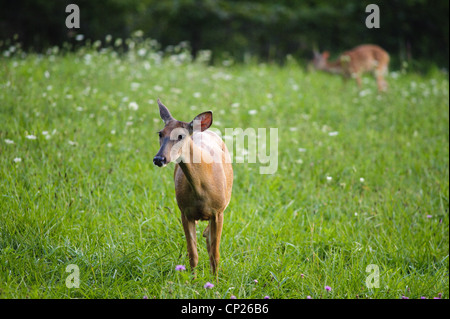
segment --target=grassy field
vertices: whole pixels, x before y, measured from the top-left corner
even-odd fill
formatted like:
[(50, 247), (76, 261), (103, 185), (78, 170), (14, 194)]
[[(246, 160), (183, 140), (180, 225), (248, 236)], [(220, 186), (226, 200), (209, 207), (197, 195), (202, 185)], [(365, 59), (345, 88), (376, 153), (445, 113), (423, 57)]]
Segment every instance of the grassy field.
[[(7, 48), (0, 61), (0, 298), (229, 298), (233, 295), (239, 298), (402, 298), (449, 297), (449, 83), (448, 76), (437, 72), (422, 77), (407, 70), (393, 70), (388, 78), (389, 92), (378, 96), (374, 79), (367, 75), (362, 91), (351, 81), (345, 84), (338, 76), (311, 72), (291, 59), (283, 66), (253, 63), (236, 65), (230, 60), (213, 67), (199, 61), (191, 61), (183, 50), (177, 47), (163, 58), (147, 44), (139, 44), (127, 54), (85, 47), (74, 53), (59, 52), (56, 48), (43, 55), (22, 55), (17, 47)], [(235, 176), (231, 203), (226, 211), (221, 246), (221, 260), (218, 282), (210, 272), (205, 242), (201, 234), (207, 223), (198, 223), (199, 262), (196, 279), (192, 281), (180, 217), (174, 194), (173, 164), (161, 169), (153, 165), (152, 160), (159, 148), (156, 132), (163, 127), (156, 102), (159, 96), (178, 120), (189, 121), (202, 111), (214, 111), (214, 128), (278, 128), (278, 168), (275, 174), (259, 174), (260, 164), (233, 164)], [(66, 288), (67, 268), (72, 263), (79, 268), (80, 288)], [(379, 270), (379, 287), (367, 288), (368, 265), (376, 265)], [(187, 271), (175, 271), (175, 265), (186, 265)], [(212, 289), (204, 289), (206, 281), (215, 284)], [(235, 150), (235, 157), (244, 154), (243, 150)]]

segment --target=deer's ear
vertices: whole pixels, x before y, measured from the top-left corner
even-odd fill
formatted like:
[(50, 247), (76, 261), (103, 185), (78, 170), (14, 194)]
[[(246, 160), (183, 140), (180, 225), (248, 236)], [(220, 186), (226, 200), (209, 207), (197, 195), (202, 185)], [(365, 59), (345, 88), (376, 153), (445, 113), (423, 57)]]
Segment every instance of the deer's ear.
[(161, 119), (166, 123), (173, 119), (173, 118), (167, 107), (163, 104), (161, 102), (159, 98), (158, 98), (157, 102), (159, 107), (160, 115)]
[(324, 51), (322, 54), (323, 58), (328, 59), (330, 55), (331, 54), (327, 51)]
[(190, 122), (190, 127), (192, 131), (196, 131), (200, 130), (202, 132), (209, 128), (212, 124), (213, 120), (213, 116), (211, 111), (206, 111), (196, 116), (192, 122)]

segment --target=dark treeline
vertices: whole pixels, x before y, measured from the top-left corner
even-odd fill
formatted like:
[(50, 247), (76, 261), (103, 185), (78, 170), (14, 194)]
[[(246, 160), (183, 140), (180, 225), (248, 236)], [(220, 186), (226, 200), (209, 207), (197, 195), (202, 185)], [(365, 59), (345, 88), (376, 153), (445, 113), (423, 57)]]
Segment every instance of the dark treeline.
[[(106, 0), (102, 1), (80, 0), (0, 0), (0, 40), (11, 39), (16, 34), (25, 49), (40, 50), (52, 45), (60, 45), (64, 42), (73, 42), (76, 34), (83, 34), (85, 39), (102, 40), (109, 34), (115, 37), (127, 38), (134, 30), (143, 30), (145, 37), (155, 38), (164, 46), (177, 44), (183, 41), (189, 41), (194, 55), (201, 49), (212, 49), (214, 57), (229, 54), (239, 61), (248, 56), (255, 56), (264, 61), (283, 61), (288, 53), (299, 59), (310, 59), (313, 46), (331, 51), (333, 55), (362, 43), (375, 43), (385, 48), (392, 55), (394, 63), (404, 60), (419, 61), (421, 65), (444, 67), (448, 68), (449, 52), (449, 0), (385, 0), (381, 1), (343, 0), (249, 0), (245, 1), (235, 0)], [(69, 30), (65, 25), (66, 14), (65, 9), (69, 3), (78, 4), (81, 14), (81, 28)], [(366, 14), (365, 9), (372, 2), (380, 7), (380, 29), (368, 29), (365, 25)]]

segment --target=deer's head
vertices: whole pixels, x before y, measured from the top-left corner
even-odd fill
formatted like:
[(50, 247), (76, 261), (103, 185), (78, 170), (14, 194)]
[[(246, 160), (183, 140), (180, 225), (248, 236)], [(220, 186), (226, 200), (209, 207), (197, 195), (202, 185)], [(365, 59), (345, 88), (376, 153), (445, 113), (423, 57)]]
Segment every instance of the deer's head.
[(314, 57), (312, 62), (314, 66), (314, 68), (318, 70), (322, 70), (326, 68), (329, 56), (329, 52), (327, 51), (320, 53), (317, 51), (313, 51)]
[(158, 98), (158, 104), (161, 118), (164, 122), (165, 125), (163, 129), (158, 132), (160, 145), (160, 149), (153, 159), (153, 163), (161, 168), (171, 162), (178, 162), (183, 161), (183, 157), (190, 153), (190, 144), (192, 141), (192, 133), (199, 131), (203, 131), (209, 128), (212, 123), (212, 112), (210, 111), (204, 112), (198, 115), (190, 122), (184, 122), (174, 119), (166, 106), (165, 107)]

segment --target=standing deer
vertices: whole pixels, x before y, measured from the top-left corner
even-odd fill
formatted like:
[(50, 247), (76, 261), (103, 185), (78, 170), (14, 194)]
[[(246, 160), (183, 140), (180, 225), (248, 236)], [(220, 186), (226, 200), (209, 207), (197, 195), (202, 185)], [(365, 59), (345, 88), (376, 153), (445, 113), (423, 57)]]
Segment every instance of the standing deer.
[(198, 258), (196, 232), (196, 221), (201, 220), (210, 220), (203, 234), (206, 240), (212, 273), (217, 275), (219, 260), (219, 247), (223, 223), (223, 213), (230, 201), (233, 181), (233, 172), (229, 152), (223, 140), (216, 133), (206, 130), (212, 125), (212, 111), (207, 111), (198, 115), (189, 123), (179, 121), (173, 118), (167, 107), (158, 100), (160, 115), (165, 124), (164, 128), (158, 132), (159, 136), (160, 148), (153, 160), (154, 164), (160, 167), (166, 166), (169, 162), (175, 162), (174, 179), (177, 204), (181, 212), (181, 219), (187, 243), (187, 249), (191, 268), (194, 270), (198, 263)]
[(328, 50), (322, 53), (314, 51), (314, 57), (313, 64), (316, 69), (343, 75), (345, 79), (353, 76), (361, 89), (361, 75), (366, 72), (373, 72), (376, 79), (379, 92), (387, 90), (387, 83), (384, 79), (384, 75), (388, 73), (388, 66), (390, 58), (388, 53), (379, 46), (366, 44), (358, 46), (341, 54), (338, 59), (332, 62), (328, 62), (329, 54)]

